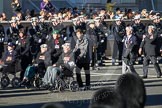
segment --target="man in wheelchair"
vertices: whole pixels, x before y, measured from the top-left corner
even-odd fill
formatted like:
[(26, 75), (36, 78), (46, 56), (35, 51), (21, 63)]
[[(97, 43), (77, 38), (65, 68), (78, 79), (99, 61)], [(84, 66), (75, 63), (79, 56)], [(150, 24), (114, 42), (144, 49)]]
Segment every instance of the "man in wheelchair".
[(51, 61), (51, 57), (50, 52), (49, 53), (47, 46), (48, 48), (47, 44), (42, 44), (40, 47), (40, 51), (37, 56), (36, 59), (35, 63), (31, 66), (28, 66), (25, 72), (23, 80), (20, 84), (22, 85), (29, 86), (27, 87), (31, 86), (31, 81), (33, 78), (37, 78), (36, 74), (37, 76), (38, 74), (41, 79), (43, 76), (44, 76), (46, 68), (50, 65)]
[[(18, 65), (16, 64), (18, 64), (17, 60), (18, 62), (17, 56), (17, 52), (15, 51), (15, 47), (14, 43), (10, 42), (9, 44), (8, 42), (7, 48), (4, 53), (2, 59), (3, 60), (0, 60), (1, 69), (2, 73), (1, 83), (1, 87), (3, 88), (7, 87), (10, 83), (12, 84), (12, 87), (18, 87), (19, 81), (20, 81), (19, 78), (16, 77), (16, 73), (18, 70)], [(13, 77), (11, 82), (10, 81), (10, 77), (9, 79), (8, 74), (11, 74), (15, 76)]]
[(15, 45), (14, 44), (10, 42), (9, 44), (8, 42), (7, 49), (4, 53), (1, 62), (0, 60), (0, 64), (1, 64), (3, 68), (2, 72), (4, 75), (8, 73), (15, 73), (15, 66), (17, 54), (15, 50)]
[(49, 66), (47, 69), (43, 79), (43, 85), (50, 88), (51, 87), (55, 85), (55, 80), (56, 82), (57, 77), (61, 77), (65, 76), (69, 77), (67, 76), (72, 77), (73, 75), (73, 70), (75, 65), (74, 61), (74, 57), (73, 53), (70, 48), (70, 43), (68, 40), (63, 46), (63, 52), (60, 56), (56, 64), (53, 64), (53, 66)]

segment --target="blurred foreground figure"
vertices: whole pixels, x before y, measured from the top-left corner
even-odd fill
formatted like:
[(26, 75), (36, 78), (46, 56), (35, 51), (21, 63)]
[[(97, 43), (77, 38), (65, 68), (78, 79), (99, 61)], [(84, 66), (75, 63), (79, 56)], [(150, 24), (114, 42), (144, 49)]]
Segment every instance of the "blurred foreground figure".
[(144, 108), (146, 99), (146, 93), (144, 83), (143, 81), (138, 75), (130, 73), (126, 73), (128, 74), (124, 74), (119, 77), (117, 81), (115, 86), (116, 88), (116, 92), (121, 96), (123, 101), (126, 106), (125, 108)]
[(117, 94), (117, 93), (114, 89), (110, 87), (111, 88), (103, 88), (97, 91), (94, 95), (91, 101), (90, 108), (127, 108), (125, 107), (124, 106), (124, 105), (119, 94)]
[(40, 108), (64, 108), (63, 105), (54, 103), (47, 103), (49, 104), (45, 104)]

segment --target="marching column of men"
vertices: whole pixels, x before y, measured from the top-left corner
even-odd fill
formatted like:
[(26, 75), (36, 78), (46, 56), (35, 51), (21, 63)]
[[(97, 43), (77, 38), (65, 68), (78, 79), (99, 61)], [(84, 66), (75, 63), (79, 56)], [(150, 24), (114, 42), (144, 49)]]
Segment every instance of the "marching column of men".
[[(101, 18), (97, 18), (87, 23), (81, 15), (73, 20), (73, 25), (66, 27), (62, 24), (62, 21), (58, 18), (51, 19), (51, 23), (45, 23), (43, 17), (36, 18), (32, 18), (31, 25), (27, 29), (22, 26), (20, 22), (17, 22), (17, 19), (10, 21), (10, 27), (7, 29), (6, 36), (5, 35), (4, 29), (2, 25), (0, 25), (0, 50), (0, 58), (5, 48), (3, 43), (6, 42), (10, 43), (11, 41), (15, 46), (15, 50), (17, 51), (17, 55), (21, 62), (21, 66), (22, 70), (21, 69), (20, 79), (23, 79), (24, 72), (28, 65), (35, 59), (37, 55), (40, 50), (40, 46), (43, 44), (47, 44), (49, 53), (51, 54), (51, 63), (55, 64), (62, 53), (62, 46), (66, 40), (71, 40), (71, 49), (75, 52), (76, 74), (78, 83), (80, 87), (83, 87), (80, 70), (84, 67), (86, 78), (86, 87), (89, 88), (90, 84), (90, 63), (94, 70), (96, 65), (103, 65), (103, 58), (106, 49), (107, 43), (107, 37), (106, 32), (109, 32), (104, 28), (107, 28), (105, 22)], [(148, 77), (147, 76), (148, 70), (148, 61), (151, 60), (154, 65), (158, 75), (157, 76), (158, 78), (161, 77), (161, 71), (155, 58), (160, 55), (161, 43), (161, 33), (162, 35), (161, 28), (162, 26), (159, 21), (159, 17), (155, 17), (152, 24), (155, 28), (152, 27), (152, 31), (150, 34), (150, 27), (149, 25), (145, 32), (145, 26), (140, 21), (140, 17), (135, 15), (134, 23), (126, 27), (124, 22), (120, 16), (115, 21), (114, 25), (112, 27), (112, 32), (114, 36), (114, 43), (112, 59), (112, 65), (115, 65), (116, 59), (119, 59), (119, 65), (123, 65), (123, 74), (127, 69), (135, 74), (136, 72), (133, 66), (137, 57), (141, 57), (142, 50), (144, 53), (144, 59), (143, 63), (144, 65), (143, 69), (144, 73), (144, 78)], [(147, 49), (149, 45), (151, 49), (152, 48), (150, 53)], [(67, 29), (69, 33), (67, 35)], [(137, 50), (140, 49), (140, 51)]]

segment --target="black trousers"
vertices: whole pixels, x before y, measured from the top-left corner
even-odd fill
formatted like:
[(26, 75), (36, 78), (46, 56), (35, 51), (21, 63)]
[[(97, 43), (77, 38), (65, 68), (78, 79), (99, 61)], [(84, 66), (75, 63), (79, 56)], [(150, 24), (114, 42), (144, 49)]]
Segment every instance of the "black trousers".
[(86, 81), (86, 86), (90, 86), (90, 68), (89, 63), (76, 63), (76, 75), (77, 81), (79, 85), (79, 87), (83, 87), (83, 81), (82, 83), (81, 73), (80, 73), (82, 68), (83, 68), (85, 72), (85, 78), (86, 76), (85, 81), (86, 79), (85, 83)]
[(157, 62), (157, 58), (154, 56), (146, 56), (144, 57), (143, 66), (143, 75), (146, 76), (147, 76), (148, 72), (149, 60), (150, 62), (150, 59), (153, 64), (158, 76), (162, 75), (161, 74), (161, 70), (158, 63)]
[(30, 64), (32, 63), (32, 57), (30, 56), (26, 56), (24, 55), (21, 59), (21, 67), (20, 80), (23, 80), (24, 74), (26, 69), (29, 65)]

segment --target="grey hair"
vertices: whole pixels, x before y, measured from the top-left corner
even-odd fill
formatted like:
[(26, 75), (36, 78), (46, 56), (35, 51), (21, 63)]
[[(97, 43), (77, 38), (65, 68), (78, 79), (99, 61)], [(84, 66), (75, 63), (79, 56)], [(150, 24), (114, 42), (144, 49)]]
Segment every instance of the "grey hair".
[(132, 26), (128, 26), (127, 25), (126, 30), (131, 29), (131, 31), (133, 31), (133, 27)]
[(148, 28), (152, 28), (154, 31), (155, 27), (156, 26), (151, 25), (149, 25)]

